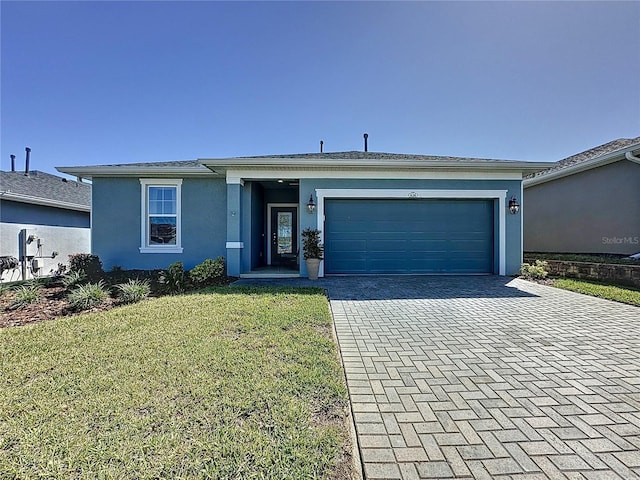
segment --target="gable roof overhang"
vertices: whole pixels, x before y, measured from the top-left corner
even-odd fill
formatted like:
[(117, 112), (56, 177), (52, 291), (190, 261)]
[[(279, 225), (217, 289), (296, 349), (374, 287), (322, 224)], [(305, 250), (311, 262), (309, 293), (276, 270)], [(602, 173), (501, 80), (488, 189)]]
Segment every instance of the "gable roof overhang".
[(329, 157), (320, 155), (290, 156), (275, 156), (216, 159), (198, 159), (200, 163), (219, 175), (225, 175), (229, 172), (256, 171), (291, 172), (318, 172), (327, 171), (348, 173), (353, 172), (409, 172), (413, 171), (468, 172), (492, 172), (515, 173), (522, 175), (539, 171), (548, 168), (550, 164), (543, 162), (525, 162), (519, 161), (441, 157), (404, 156), (390, 157), (357, 158), (333, 156)]
[(58, 171), (74, 176), (87, 179), (91, 179), (95, 177), (138, 177), (142, 176), (157, 177), (172, 177), (176, 176), (185, 177), (216, 176), (214, 172), (201, 166), (173, 166), (169, 167), (155, 166), (144, 166), (138, 164), (134, 165), (105, 165), (89, 166), (55, 167)]
[(547, 172), (542, 175), (524, 179), (523, 184), (523, 188), (527, 188), (544, 183), (552, 181), (578, 173), (610, 164), (623, 160), (628, 160), (636, 163), (640, 163), (640, 159), (635, 155), (640, 154), (640, 143), (636, 143), (624, 148), (595, 157), (591, 159), (587, 160), (561, 168)]
[(67, 202), (40, 197), (30, 195), (26, 195), (7, 191), (2, 191), (0, 194), (0, 200), (5, 200), (37, 205), (52, 207), (68, 210), (72, 210), (84, 212), (91, 212), (91, 206)]
[(548, 168), (550, 164), (543, 162), (532, 162), (453, 157), (444, 157), (366, 152), (337, 152), (320, 154), (301, 154), (211, 159), (201, 159), (189, 161), (87, 166), (57, 167), (58, 171), (81, 178), (112, 177), (225, 177), (230, 172), (270, 171), (274, 173), (290, 172), (292, 177), (298, 172), (332, 172), (337, 175), (341, 172), (356, 174), (360, 172), (416, 172), (420, 171), (457, 172), (491, 172), (520, 178), (524, 175)]

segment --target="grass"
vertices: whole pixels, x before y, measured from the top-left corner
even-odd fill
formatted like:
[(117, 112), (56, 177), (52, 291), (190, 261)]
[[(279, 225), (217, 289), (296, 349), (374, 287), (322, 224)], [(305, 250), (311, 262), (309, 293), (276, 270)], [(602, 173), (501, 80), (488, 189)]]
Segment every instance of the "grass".
[(327, 300), (319, 290), (261, 289), (218, 287), (187, 295), (160, 298), (99, 313), (76, 316), (26, 327), (0, 330), (0, 471), (4, 478), (159, 478), (276, 479), (331, 478), (348, 436), (344, 423), (348, 402), (336, 349), (331, 334)]
[(564, 278), (560, 278), (554, 281), (554, 286), (560, 288), (597, 297), (603, 298), (633, 305), (640, 306), (640, 290), (591, 281)]
[(566, 261), (583, 262), (600, 263), (619, 264), (640, 265), (640, 260), (635, 259), (622, 256), (609, 255), (571, 254), (545, 253), (524, 253), (525, 260), (553, 260)]

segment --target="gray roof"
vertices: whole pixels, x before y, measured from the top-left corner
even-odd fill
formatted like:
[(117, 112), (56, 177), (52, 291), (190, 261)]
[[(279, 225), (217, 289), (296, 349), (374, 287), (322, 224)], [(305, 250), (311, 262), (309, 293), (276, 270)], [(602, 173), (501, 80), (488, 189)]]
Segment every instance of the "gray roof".
[(99, 165), (106, 167), (199, 167), (200, 165), (197, 160), (185, 160), (183, 161), (173, 161), (151, 162), (125, 163), (127, 164), (115, 164)]
[(298, 154), (270, 155), (235, 157), (237, 159), (258, 159), (273, 158), (302, 159), (309, 159), (313, 158), (324, 159), (384, 160), (396, 160), (400, 161), (404, 160), (421, 161), (419, 160), (430, 161), (457, 162), (515, 162), (512, 160), (506, 160), (466, 157), (439, 156), (412, 154), (405, 154), (378, 152), (349, 151), (345, 152), (311, 153)]
[(0, 171), (0, 199), (5, 194), (10, 200), (12, 194), (21, 197), (20, 201), (36, 203), (41, 199), (52, 205), (59, 202), (61, 208), (70, 208), (70, 204), (85, 207), (91, 207), (91, 185), (72, 180), (68, 180), (61, 177), (40, 171), (34, 170), (25, 175), (23, 171)]
[(527, 179), (541, 177), (549, 174), (596, 158), (640, 143), (640, 137), (634, 138), (621, 138), (568, 157), (552, 164), (551, 168), (526, 176)]
[(477, 170), (492, 169), (528, 172), (547, 168), (548, 163), (540, 163), (520, 161), (444, 156), (354, 151), (345, 152), (281, 154), (224, 158), (202, 158), (195, 160), (155, 162), (66, 167), (56, 167), (59, 171), (72, 175), (88, 178), (95, 176), (166, 175), (222, 175), (227, 168), (335, 168), (339, 169), (358, 168), (441, 168), (446, 169), (453, 168)]

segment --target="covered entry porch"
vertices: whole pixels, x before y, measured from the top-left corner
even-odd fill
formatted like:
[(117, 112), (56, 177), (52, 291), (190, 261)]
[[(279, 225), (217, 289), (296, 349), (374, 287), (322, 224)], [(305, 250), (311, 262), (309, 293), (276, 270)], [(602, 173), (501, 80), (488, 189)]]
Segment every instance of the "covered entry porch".
[(299, 180), (290, 178), (250, 179), (244, 178), (238, 183), (227, 183), (229, 204), (227, 236), (227, 262), (229, 273), (243, 278), (291, 278), (300, 276), (300, 205)]

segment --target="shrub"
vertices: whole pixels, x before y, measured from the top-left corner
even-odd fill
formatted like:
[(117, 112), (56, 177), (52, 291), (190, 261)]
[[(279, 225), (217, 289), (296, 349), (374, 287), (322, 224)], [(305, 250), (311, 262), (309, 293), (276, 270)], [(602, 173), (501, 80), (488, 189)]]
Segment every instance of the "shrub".
[(100, 281), (96, 283), (90, 283), (83, 285), (79, 285), (69, 293), (68, 297), (69, 305), (72, 310), (86, 310), (100, 305), (104, 303), (108, 297), (108, 292), (103, 281)]
[(102, 266), (102, 263), (97, 255), (85, 254), (74, 254), (69, 256), (69, 272), (76, 272), (83, 271), (89, 280), (94, 282), (100, 280), (104, 274)]
[(80, 284), (86, 283), (87, 277), (82, 269), (81, 271), (72, 271), (67, 274), (63, 276), (61, 281), (65, 288), (70, 289)]
[(144, 280), (142, 281), (138, 279), (129, 279), (129, 281), (115, 286), (118, 292), (118, 297), (122, 303), (135, 303), (147, 297), (150, 292), (150, 285), (148, 281)]
[(27, 305), (38, 302), (41, 296), (41, 286), (35, 282), (22, 285), (16, 289), (14, 298), (11, 305), (11, 309), (16, 309), (21, 308)]
[(189, 277), (194, 284), (201, 287), (210, 285), (214, 285), (220, 282), (225, 276), (225, 265), (223, 257), (219, 257), (214, 260), (210, 259), (206, 259), (200, 264), (193, 268), (189, 273)]
[(543, 279), (547, 277), (548, 273), (547, 269), (549, 264), (545, 261), (537, 260), (536, 259), (535, 264), (523, 263), (520, 270), (520, 275), (527, 279)]
[(304, 252), (303, 255), (305, 260), (312, 259), (323, 259), (323, 247), (320, 243), (320, 230), (307, 228), (301, 232), (302, 237), (303, 247)]
[(53, 272), (52, 273), (53, 277), (58, 278), (63, 276), (67, 270), (67, 266), (66, 265), (62, 263), (58, 263), (56, 269), (51, 271)]
[(168, 266), (168, 271), (161, 273), (160, 281), (169, 293), (182, 293), (189, 288), (189, 279), (182, 262), (176, 262)]

